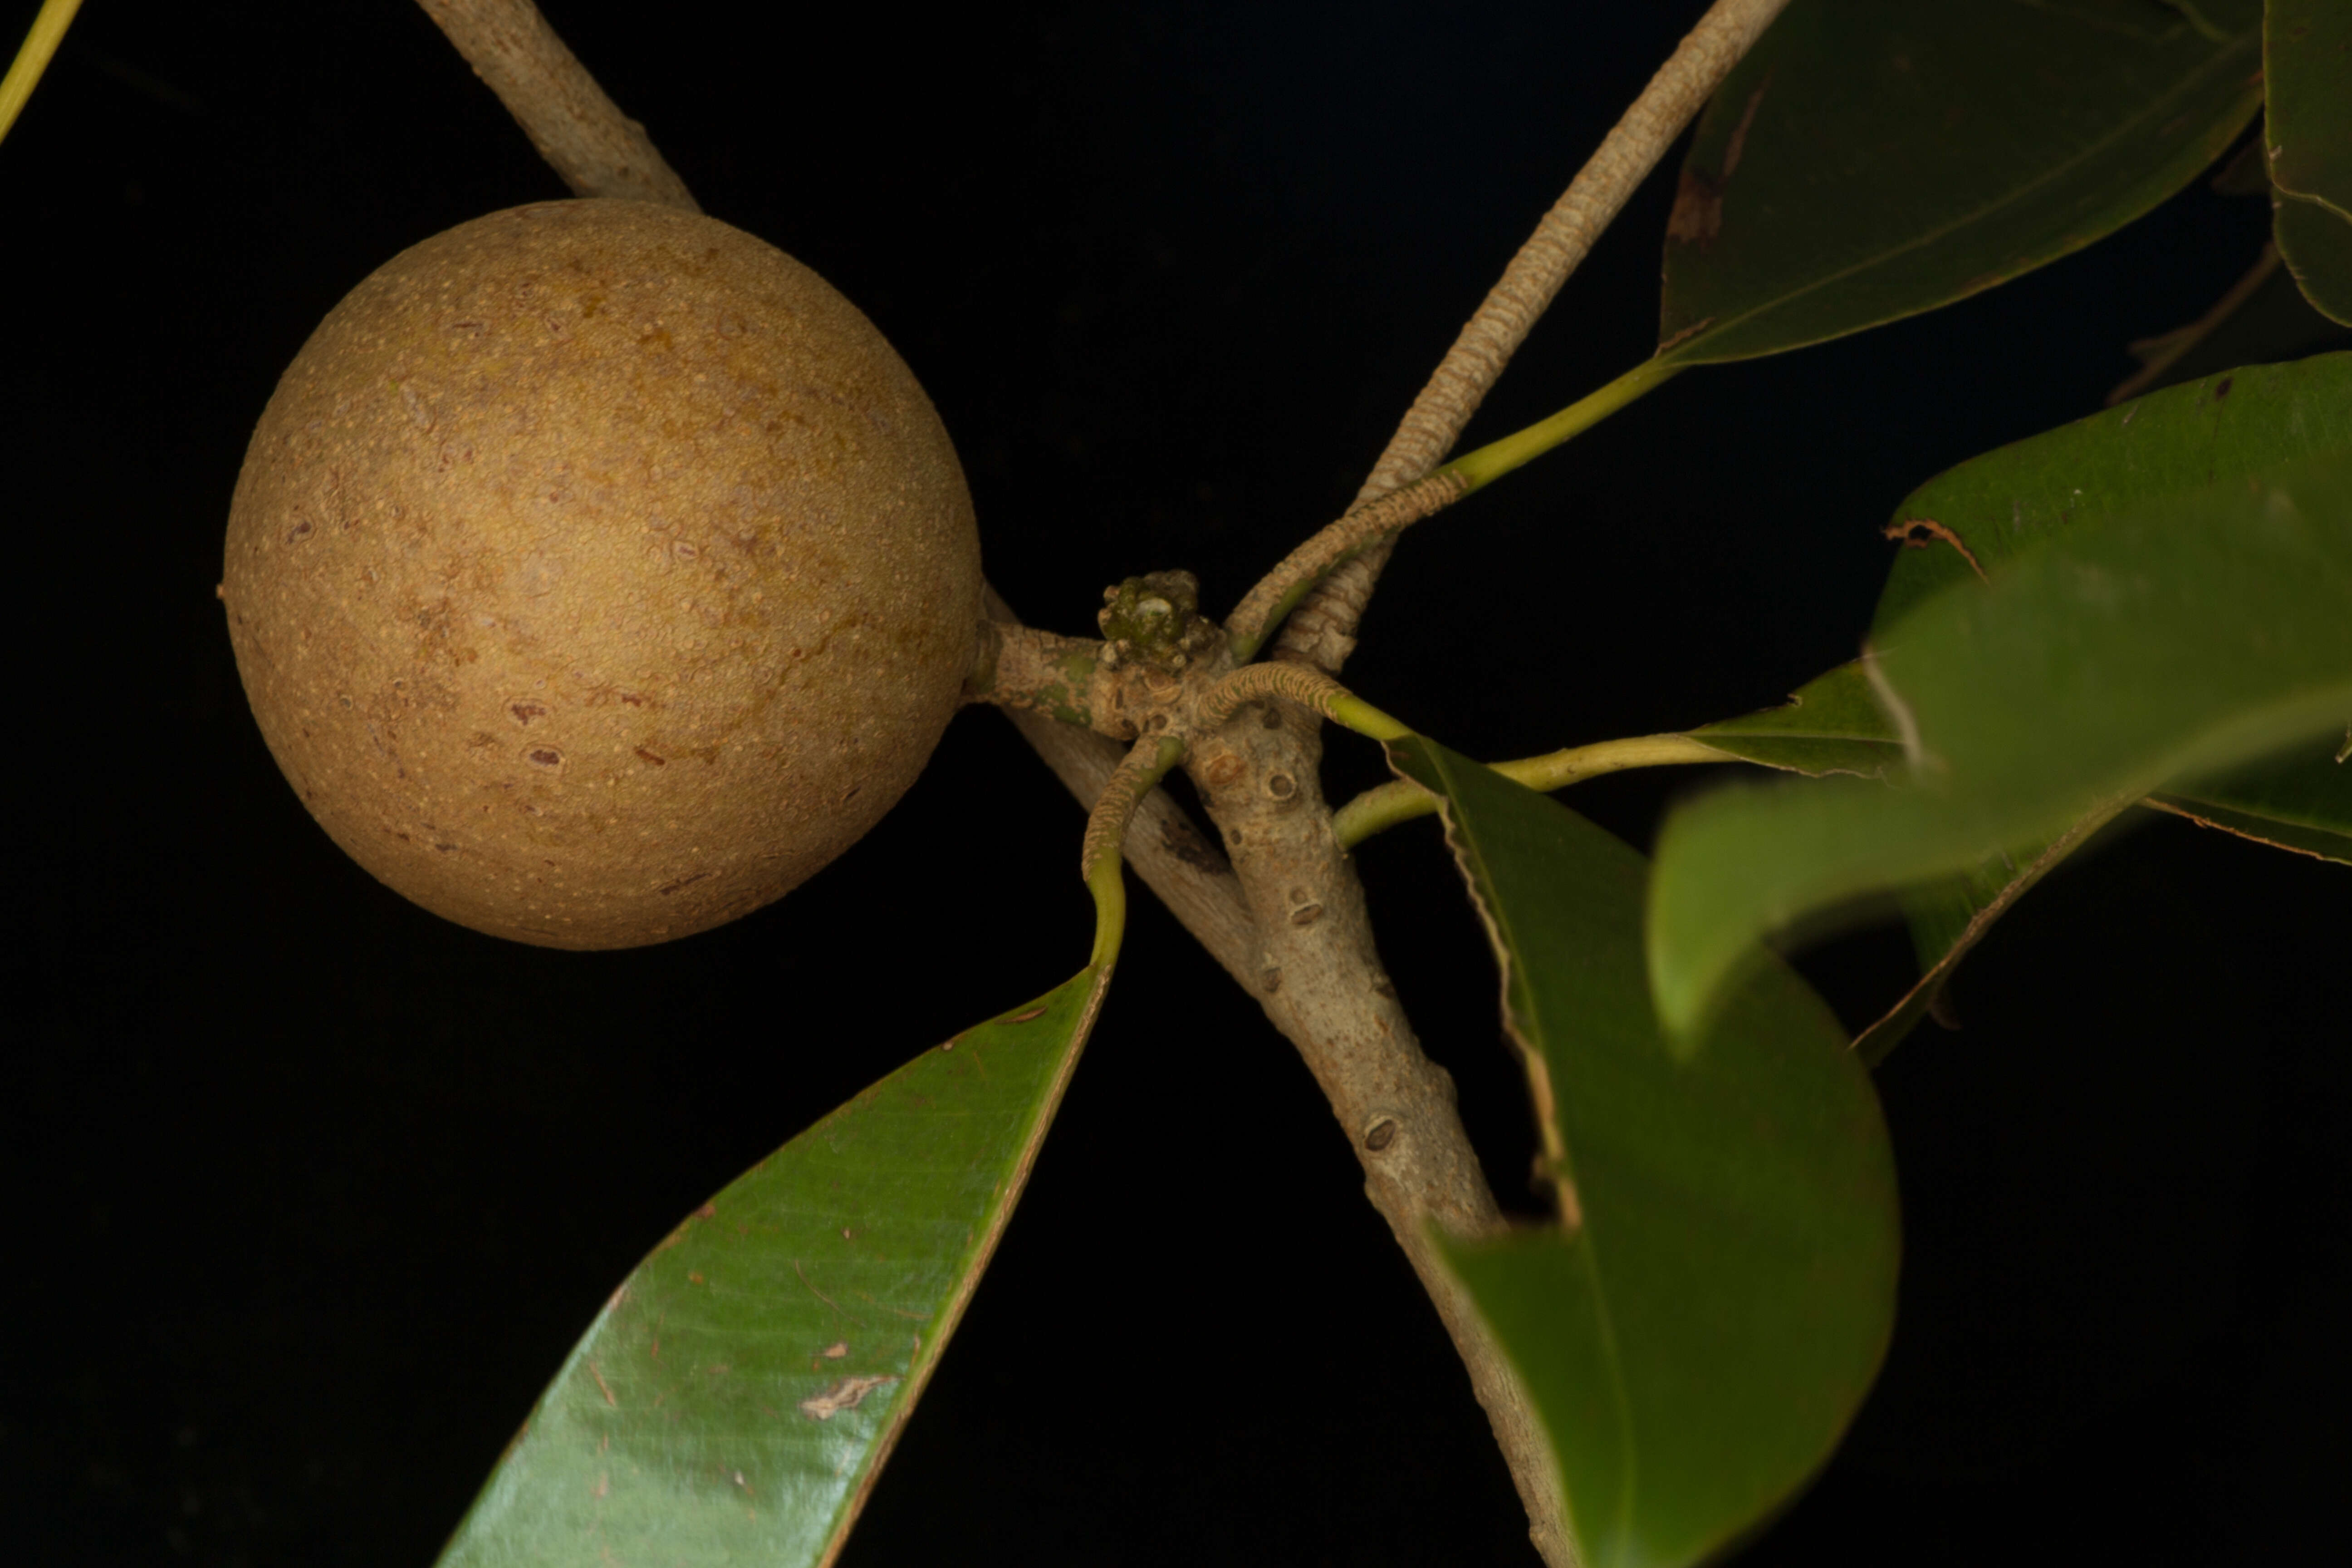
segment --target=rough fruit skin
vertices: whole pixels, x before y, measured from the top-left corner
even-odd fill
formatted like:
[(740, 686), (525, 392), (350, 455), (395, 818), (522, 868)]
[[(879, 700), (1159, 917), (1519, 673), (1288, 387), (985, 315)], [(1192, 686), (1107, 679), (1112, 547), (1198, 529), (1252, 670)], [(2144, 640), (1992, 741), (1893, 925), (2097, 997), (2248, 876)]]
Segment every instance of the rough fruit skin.
[(645, 203), (549, 202), (492, 214), (422, 242), (371, 275), (327, 317), (285, 374), (255, 432), (232, 503), (223, 595), (244, 686), (269, 747), (303, 802), (339, 845), (381, 880), (427, 909), (477, 930), (545, 946), (610, 949), (677, 938), (724, 922), (782, 896), (859, 838), (912, 784), (953, 712), (973, 654), (982, 574), (970, 498), (950, 439), (915, 377), (864, 315), (810, 270), (762, 242), (715, 220)]

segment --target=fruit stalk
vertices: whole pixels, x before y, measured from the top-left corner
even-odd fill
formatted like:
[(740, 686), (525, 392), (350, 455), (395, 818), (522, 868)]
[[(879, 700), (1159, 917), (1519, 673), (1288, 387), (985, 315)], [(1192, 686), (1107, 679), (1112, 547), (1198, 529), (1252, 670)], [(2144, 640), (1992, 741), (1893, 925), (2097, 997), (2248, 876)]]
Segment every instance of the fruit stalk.
[(700, 210), (685, 184), (653, 145), (641, 124), (625, 118), (530, 0), (418, 0), (423, 7), (511, 113), (534, 146), (575, 195), (653, 202), (693, 212)]

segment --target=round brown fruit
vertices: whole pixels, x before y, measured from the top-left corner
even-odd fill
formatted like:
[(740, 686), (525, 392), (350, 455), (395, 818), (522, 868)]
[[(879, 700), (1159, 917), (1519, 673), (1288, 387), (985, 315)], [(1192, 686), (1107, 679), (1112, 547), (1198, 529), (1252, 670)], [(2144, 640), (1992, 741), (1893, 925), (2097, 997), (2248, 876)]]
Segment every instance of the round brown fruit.
[(239, 668), (262, 733), (300, 798), (335, 841), (378, 879), (425, 908), (478, 931), (553, 947), (613, 949), (707, 930), (777, 899), (858, 839), (910, 786), (952, 714), (974, 651), (982, 572), (969, 495), (950, 439), (918, 382), (874, 326), (814, 272), (759, 240), (712, 219), (648, 204), (586, 199), (497, 212), (422, 242), (375, 271), (330, 313), (281, 380), (252, 439), (232, 506), (223, 592)]

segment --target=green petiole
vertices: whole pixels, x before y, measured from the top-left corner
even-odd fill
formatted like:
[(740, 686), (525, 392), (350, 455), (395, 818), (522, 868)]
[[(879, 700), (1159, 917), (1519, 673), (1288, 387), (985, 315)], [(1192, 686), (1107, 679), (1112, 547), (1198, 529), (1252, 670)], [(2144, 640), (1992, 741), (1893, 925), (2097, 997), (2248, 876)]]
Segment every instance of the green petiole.
[(0, 140), (5, 138), (54, 55), (79, 7), (81, 0), (44, 0), (24, 43), (5, 76), (0, 78)]
[[(1601, 774), (1649, 766), (1737, 762), (1744, 760), (1675, 733), (1603, 742), (1537, 756), (1489, 764), (1496, 772), (1538, 791), (1548, 792)], [(1333, 834), (1342, 848), (1350, 848), (1379, 832), (1437, 810), (1436, 797), (1415, 783), (1401, 779), (1360, 794), (1333, 815)]]

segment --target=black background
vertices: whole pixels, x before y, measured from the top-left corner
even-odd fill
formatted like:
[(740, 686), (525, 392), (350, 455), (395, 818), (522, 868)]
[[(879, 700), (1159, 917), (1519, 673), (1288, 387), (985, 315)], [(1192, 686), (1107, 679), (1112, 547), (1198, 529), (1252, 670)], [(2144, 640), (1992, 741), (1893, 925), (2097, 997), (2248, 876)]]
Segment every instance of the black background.
[[(439, 228), (562, 189), (415, 5), (98, 1), (0, 153), (0, 522), (8, 555), (5, 1332), (0, 1332), (0, 1516), (11, 1562), (425, 1564), (609, 1287), (688, 1209), (816, 1116), (921, 1047), (1066, 976), (1087, 947), (1076, 807), (992, 713), (960, 718), (916, 791), (865, 844), (777, 907), (674, 947), (590, 956), (515, 947), (438, 921), (369, 880), (308, 821), (248, 720), (213, 589), (231, 482), (273, 380), (327, 308), (377, 263)], [(827, 18), (568, 0), (552, 18), (711, 211), (810, 262), (872, 315), (929, 385), (968, 465), (993, 582), (1033, 621), (1086, 632), (1105, 583), (1181, 564), (1217, 609), (1344, 501), (1490, 279), (1700, 6), (1535, 4), (828, 8)], [(2352, 1377), (2341, 1331), (2352, 1265), (2345, 871), (2157, 821), (2054, 878), (1971, 959), (1955, 991), (1962, 1033), (1923, 1032), (1879, 1076), (1906, 1183), (1904, 1317), (1880, 1387), (1832, 1468), (1743, 1562), (2259, 1561), (2336, 1525)], [(1533, 1563), (1514, 1496), (1439, 1328), (1360, 1192), (1355, 1163), (1288, 1047), (1147, 897), (1099, 1029), (1006, 1241), (845, 1562)], [(2197, 314), (2252, 260), (2267, 214), (2197, 188), (2088, 253), (1942, 313), (1773, 361), (1694, 373), (1412, 538), (1381, 593), (1350, 683), (1464, 751), (1491, 757), (1688, 725), (1766, 705), (1854, 650), (1891, 551), (1875, 529), (1911, 486), (1954, 461), (2086, 413), (2129, 367), (2121, 344)], [(1387, 959), (1509, 1204), (1526, 1206), (1530, 1135), (1480, 935), (1425, 823), (1362, 854)], [(1649, 352), (1667, 176), (1606, 237), (1471, 432), (1479, 440), (1551, 411)], [(1907, 942), (1881, 928), (1804, 960), (1849, 1022), (1866, 1022), (1907, 980)], [(1687, 773), (1601, 780), (1574, 803), (1639, 844)], [(1329, 786), (1341, 796), (1379, 776), (1371, 749), (1336, 738)]]

